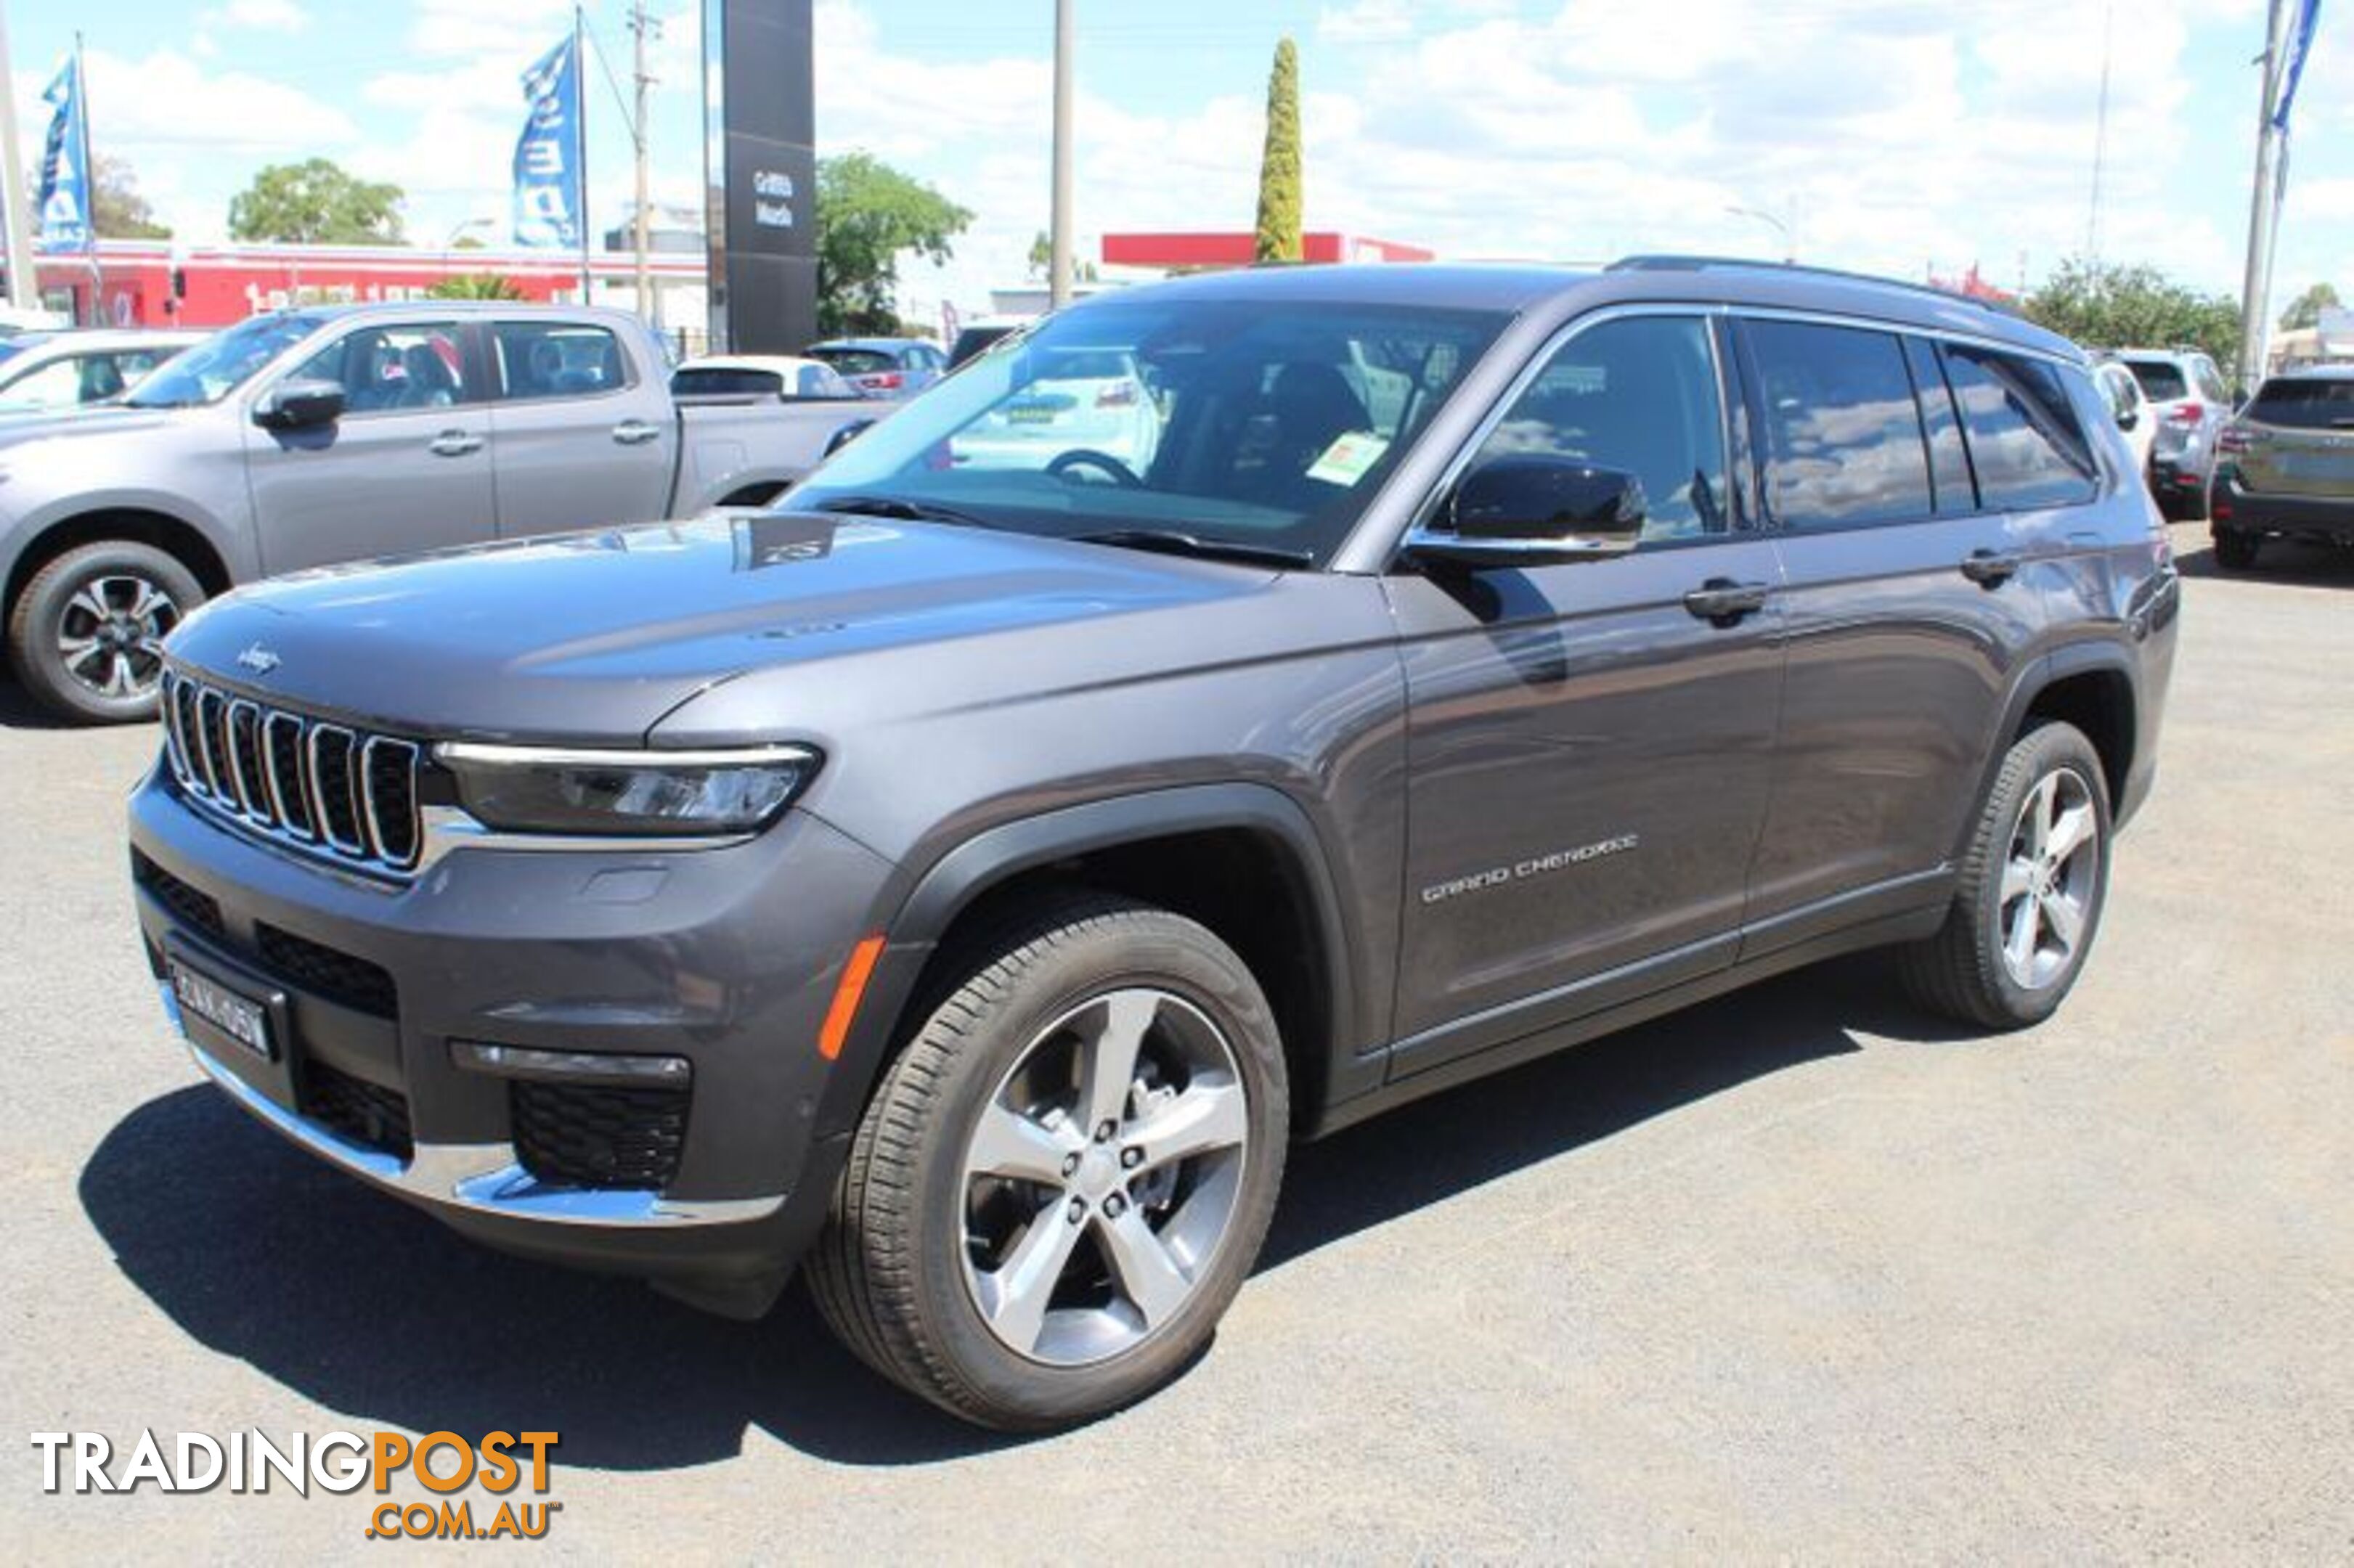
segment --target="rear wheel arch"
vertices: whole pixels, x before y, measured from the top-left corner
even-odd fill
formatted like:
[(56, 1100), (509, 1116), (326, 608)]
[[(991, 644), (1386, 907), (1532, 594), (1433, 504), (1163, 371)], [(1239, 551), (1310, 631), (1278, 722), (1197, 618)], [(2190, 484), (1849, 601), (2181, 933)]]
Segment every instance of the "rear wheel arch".
[(1067, 808), (984, 830), (940, 856), (915, 880), (888, 927), (889, 950), (869, 988), (819, 1115), (821, 1137), (835, 1137), (854, 1125), (898, 1044), (954, 981), (972, 948), (1040, 900), (1078, 889), (1123, 895), (1194, 919), (1235, 949), (1267, 994), (1282, 1033), (1296, 1116), (1312, 1118), (1320, 1110), (1338, 1063), (1357, 1029), (1353, 986), (1358, 965), (1323, 847), (1305, 811), (1280, 790), (1235, 783), (1157, 790)]
[(2126, 644), (2103, 639), (2064, 643), (2035, 658), (2011, 692), (1998, 726), (1989, 736), (1980, 777), (1952, 856), (1956, 864), (1967, 849), (1978, 806), (1992, 788), (2009, 748), (2034, 726), (2057, 719), (2073, 725), (2090, 740), (2102, 764), (2106, 802), (2113, 813), (2125, 797), (2140, 741), (2137, 686), (2132, 651)]

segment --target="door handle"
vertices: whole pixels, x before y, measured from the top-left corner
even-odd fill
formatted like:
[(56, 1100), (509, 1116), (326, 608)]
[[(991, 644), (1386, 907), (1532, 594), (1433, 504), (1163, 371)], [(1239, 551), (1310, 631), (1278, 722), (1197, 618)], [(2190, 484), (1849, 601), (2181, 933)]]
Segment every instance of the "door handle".
[(450, 429), (442, 432), (429, 443), (429, 450), (438, 456), (453, 457), (467, 455), (481, 450), (484, 443), (482, 439), (461, 429)]
[(2018, 554), (1982, 548), (1974, 551), (1959, 564), (1959, 568), (1965, 577), (1987, 588), (1994, 588), (2016, 574), (2021, 566), (2021, 558)]
[(1764, 607), (1770, 592), (1770, 584), (1744, 583), (1723, 577), (1711, 577), (1700, 588), (1684, 594), (1682, 601), (1689, 613), (1722, 628), (1729, 628)]
[(612, 428), (611, 436), (616, 442), (624, 445), (637, 445), (658, 440), (663, 433), (663, 427), (633, 418), (624, 420)]

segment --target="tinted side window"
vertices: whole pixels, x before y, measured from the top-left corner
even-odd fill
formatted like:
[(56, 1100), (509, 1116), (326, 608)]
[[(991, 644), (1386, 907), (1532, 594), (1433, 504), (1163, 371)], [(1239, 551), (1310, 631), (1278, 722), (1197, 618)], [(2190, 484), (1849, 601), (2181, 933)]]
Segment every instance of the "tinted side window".
[(493, 331), (503, 398), (509, 400), (589, 397), (619, 390), (628, 385), (627, 364), (614, 334), (601, 327), (564, 322), (499, 323)]
[(476, 399), (467, 384), (460, 327), (448, 323), (370, 326), (355, 329), (322, 350), (292, 373), (292, 378), (329, 380), (344, 386), (348, 413), (404, 411), (451, 406)]
[(1537, 453), (1554, 454), (1631, 473), (1640, 482), (1647, 503), (1643, 540), (1685, 537), (1726, 531), (1725, 449), (1717, 373), (1706, 323), (1695, 317), (1645, 316), (1609, 321), (1580, 334), (1561, 348), (1514, 403), (1481, 448), (1479, 457)]
[(2170, 362), (2135, 360), (2125, 363), (2140, 384), (2147, 397), (2158, 403), (2177, 400), (2189, 395), (2190, 387), (2182, 372)]
[(734, 366), (689, 366), (674, 373), (670, 386), (674, 396), (781, 396), (782, 379), (778, 372)]
[(1768, 507), (1782, 525), (1799, 530), (1920, 518), (1932, 511), (1926, 442), (1902, 345), (1893, 334), (1871, 330), (1772, 321), (1746, 323), (1763, 399)]
[(1929, 450), (1936, 508), (1941, 513), (1960, 513), (1976, 509), (1977, 495), (1956, 408), (1933, 345), (1922, 338), (1905, 338), (1906, 359), (1915, 387)]
[(1981, 496), (1988, 508), (2018, 509), (2070, 504), (2090, 500), (2096, 492), (2096, 465), (2058, 370), (2042, 361), (1959, 344), (1947, 344), (1943, 351), (1946, 369), (1958, 404)]

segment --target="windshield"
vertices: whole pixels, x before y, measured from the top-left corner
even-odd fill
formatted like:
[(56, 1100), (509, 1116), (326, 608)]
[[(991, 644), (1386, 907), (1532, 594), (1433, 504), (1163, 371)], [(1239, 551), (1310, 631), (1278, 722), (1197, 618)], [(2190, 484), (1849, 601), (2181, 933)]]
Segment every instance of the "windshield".
[(2287, 429), (2354, 429), (2354, 378), (2316, 377), (2312, 378), (2274, 378), (2264, 383), (2246, 412), (2247, 418), (2271, 426)]
[(1073, 309), (992, 349), (838, 453), (790, 499), (799, 508), (889, 502), (960, 515), (981, 525), (1065, 537), (1160, 533), (1254, 550), (1287, 552), (1320, 565), (1335, 550), (1401, 456), (1507, 322), (1497, 313), (1331, 303), (1139, 300)]
[(141, 381), (124, 401), (133, 407), (165, 408), (213, 404), (242, 385), (285, 350), (304, 339), (324, 323), (320, 316), (276, 314), (253, 318), (191, 347)]

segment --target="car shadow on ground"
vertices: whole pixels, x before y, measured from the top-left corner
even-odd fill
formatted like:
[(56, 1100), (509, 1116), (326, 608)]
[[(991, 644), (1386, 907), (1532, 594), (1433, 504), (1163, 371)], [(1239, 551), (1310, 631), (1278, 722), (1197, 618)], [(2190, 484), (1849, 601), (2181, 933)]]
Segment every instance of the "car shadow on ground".
[(50, 730), (69, 727), (65, 722), (37, 704), (30, 694), (4, 669), (0, 669), (0, 729)]
[(2247, 569), (2225, 570), (2216, 563), (2212, 547), (2202, 536), (2200, 542), (2187, 548), (2178, 546), (2177, 565), (2184, 577), (2262, 583), (2273, 581), (2297, 586), (2354, 588), (2354, 549), (2282, 539), (2264, 540), (2255, 567)]
[[(734, 1457), (752, 1426), (822, 1460), (854, 1465), (917, 1465), (1019, 1442), (966, 1427), (869, 1374), (834, 1343), (799, 1289), (764, 1323), (726, 1322), (669, 1301), (633, 1281), (584, 1276), (495, 1254), (294, 1150), (208, 1087), (191, 1086), (142, 1106), (111, 1129), (85, 1165), (78, 1187), (85, 1210), (129, 1279), (191, 1337), (349, 1420), (472, 1433), (526, 1427), (561, 1433), (560, 1462), (588, 1469), (642, 1470), (696, 1466)], [(1774, 1072), (1856, 1051), (1856, 1033), (1955, 1040), (1909, 1007), (1888, 981), (1886, 963), (1868, 955), (1782, 979), (1411, 1106), (1295, 1152), (1262, 1272), (1428, 1204)]]

